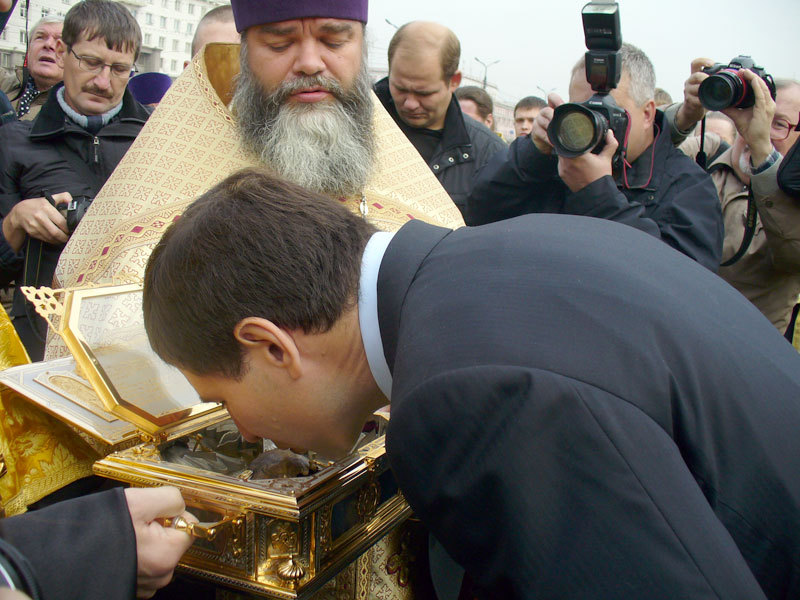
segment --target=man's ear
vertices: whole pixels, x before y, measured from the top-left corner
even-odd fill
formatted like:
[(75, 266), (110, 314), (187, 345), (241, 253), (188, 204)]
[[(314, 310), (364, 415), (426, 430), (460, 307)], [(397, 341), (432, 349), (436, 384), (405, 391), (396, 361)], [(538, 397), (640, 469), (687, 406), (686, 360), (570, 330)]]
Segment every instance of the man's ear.
[(487, 120), (487, 126), (491, 129), (494, 123), (493, 116), (493, 114), (489, 114), (487, 117), (486, 122)]
[(65, 55), (67, 51), (67, 47), (65, 43), (59, 38), (56, 43), (56, 47), (55, 51), (56, 55), (56, 63), (60, 68), (64, 69), (64, 61)]
[(645, 103), (644, 108), (644, 125), (646, 130), (652, 128), (655, 120), (656, 112), (656, 107), (655, 102), (652, 98)]
[(450, 79), (449, 84), (449, 90), (452, 94), (460, 85), (462, 80), (462, 75), (461, 71), (457, 71)]
[(302, 374), (302, 368), (299, 350), (291, 332), (277, 326), (270, 320), (258, 317), (246, 317), (235, 326), (233, 333), (236, 340), (241, 344), (248, 355), (260, 358), (267, 364), (277, 368), (285, 369), (287, 374), (293, 379), (298, 379)]

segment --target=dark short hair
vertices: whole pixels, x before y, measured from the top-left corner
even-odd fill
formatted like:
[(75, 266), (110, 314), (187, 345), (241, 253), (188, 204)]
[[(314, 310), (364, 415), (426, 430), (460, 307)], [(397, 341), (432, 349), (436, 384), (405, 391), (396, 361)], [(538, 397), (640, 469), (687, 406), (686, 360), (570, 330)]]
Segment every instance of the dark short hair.
[(62, 40), (66, 46), (71, 47), (82, 39), (88, 41), (100, 38), (104, 39), (108, 49), (123, 52), (134, 51), (134, 61), (138, 59), (142, 41), (141, 31), (137, 22), (130, 12), (121, 3), (108, 0), (83, 0), (70, 8), (65, 17), (62, 33)]
[(313, 333), (327, 332), (357, 300), (362, 252), (375, 228), (341, 203), (278, 178), (261, 169), (252, 168), (235, 173), (198, 198), (168, 230), (152, 252), (145, 271), (143, 306), (145, 327), (154, 351), (165, 361), (199, 375), (217, 374), (238, 379), (243, 373), (243, 350), (232, 333), (242, 319), (253, 316), (269, 319), (278, 326)]
[(493, 102), (491, 96), (483, 89), (477, 86), (461, 86), (454, 91), (458, 100), (471, 100), (477, 105), (478, 112), (483, 119), (486, 119), (489, 115), (493, 113)]
[(527, 96), (518, 101), (514, 108), (513, 114), (516, 118), (516, 112), (520, 109), (524, 109), (543, 108), (547, 106), (547, 102), (543, 99), (539, 97), (535, 96)]
[[(459, 39), (453, 32), (448, 29), (444, 37), (440, 41), (440, 64), (442, 72), (442, 76), (445, 81), (449, 81), (458, 70), (461, 48)], [(393, 58), (397, 49), (407, 37), (407, 30), (409, 26), (416, 22), (409, 22), (398, 28), (390, 41), (388, 48), (388, 62), (390, 71)]]

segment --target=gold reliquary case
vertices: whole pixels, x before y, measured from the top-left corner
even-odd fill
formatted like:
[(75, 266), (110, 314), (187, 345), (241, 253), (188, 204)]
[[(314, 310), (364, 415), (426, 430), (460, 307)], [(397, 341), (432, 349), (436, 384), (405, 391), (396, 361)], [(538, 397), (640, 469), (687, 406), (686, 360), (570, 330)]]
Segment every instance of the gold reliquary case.
[(171, 485), (180, 488), (189, 510), (199, 518), (200, 524), (170, 523), (197, 538), (178, 566), (181, 571), (249, 595), (279, 599), (310, 598), (357, 557), (410, 516), (410, 509), (396, 486), (386, 460), (383, 433), (385, 422), (381, 417), (347, 457), (333, 462), (312, 453), (301, 455), (276, 448), (268, 442), (254, 444), (243, 440), (222, 405), (203, 403), (180, 372), (159, 359), (151, 350), (143, 325), (141, 283), (56, 290), (45, 288), (23, 290), (67, 345), (72, 357), (20, 366), (0, 372), (0, 385), (66, 422), (105, 456), (94, 464), (95, 474), (141, 487)]

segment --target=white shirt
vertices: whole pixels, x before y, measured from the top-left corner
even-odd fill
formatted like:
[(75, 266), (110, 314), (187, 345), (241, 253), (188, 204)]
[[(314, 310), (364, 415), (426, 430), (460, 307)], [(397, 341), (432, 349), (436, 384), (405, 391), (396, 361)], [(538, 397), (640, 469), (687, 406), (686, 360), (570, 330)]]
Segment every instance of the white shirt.
[(391, 400), (392, 377), (384, 353), (378, 320), (377, 291), (378, 274), (383, 257), (387, 248), (395, 233), (385, 232), (378, 232), (372, 235), (365, 248), (362, 259), (358, 305), (361, 336), (370, 370), (378, 386), (387, 399)]

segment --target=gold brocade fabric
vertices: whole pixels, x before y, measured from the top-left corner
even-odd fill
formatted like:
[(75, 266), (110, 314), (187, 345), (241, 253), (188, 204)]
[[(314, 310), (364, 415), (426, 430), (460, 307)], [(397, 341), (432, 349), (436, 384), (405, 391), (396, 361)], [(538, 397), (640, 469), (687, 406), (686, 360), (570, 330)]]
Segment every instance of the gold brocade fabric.
[[(233, 114), (227, 108), (231, 95), (232, 79), (239, 69), (239, 46), (234, 44), (210, 44), (194, 58), (191, 64), (173, 84), (117, 168), (98, 195), (62, 253), (56, 273), (56, 286), (68, 287), (120, 277), (141, 277), (151, 250), (167, 226), (174, 221), (191, 201), (234, 171), (256, 164), (256, 159), (240, 147)], [(364, 192), (368, 207), (368, 219), (381, 229), (394, 231), (411, 219), (421, 219), (431, 223), (453, 228), (464, 225), (460, 213), (422, 159), (377, 99), (373, 96), (374, 115), (373, 126), (378, 149), (375, 171)], [(51, 335), (46, 354), (47, 359), (67, 355), (66, 347)], [(353, 211), (359, 211), (360, 197), (345, 200)]]
[(318, 593), (313, 596), (313, 600), (369, 600), (373, 599), (400, 600), (413, 600), (415, 589), (413, 578), (409, 579), (408, 574), (413, 558), (404, 554), (401, 549), (401, 541), (408, 531), (407, 525), (404, 524), (388, 534), (353, 562)]
[(10, 367), (30, 363), (30, 359), (7, 313), (3, 307), (0, 307), (0, 371)]
[(792, 341), (793, 346), (800, 352), (800, 319), (799, 317), (795, 324), (795, 327), (793, 332)]
[(0, 386), (1, 405), (0, 410), (0, 449), (4, 457), (7, 471), (0, 479), (0, 494), (7, 517), (25, 512), (28, 505), (61, 488), (81, 478), (92, 475), (92, 464), (101, 457), (82, 438), (79, 434), (60, 421), (41, 410), (24, 397), (4, 386)]
[[(7, 517), (25, 512), (28, 505), (78, 479), (92, 474), (92, 463), (100, 457), (74, 431), (9, 388), (0, 385), (0, 451), (5, 468), (0, 480), (0, 497)], [(5, 310), (0, 310), (0, 370), (31, 362)]]

